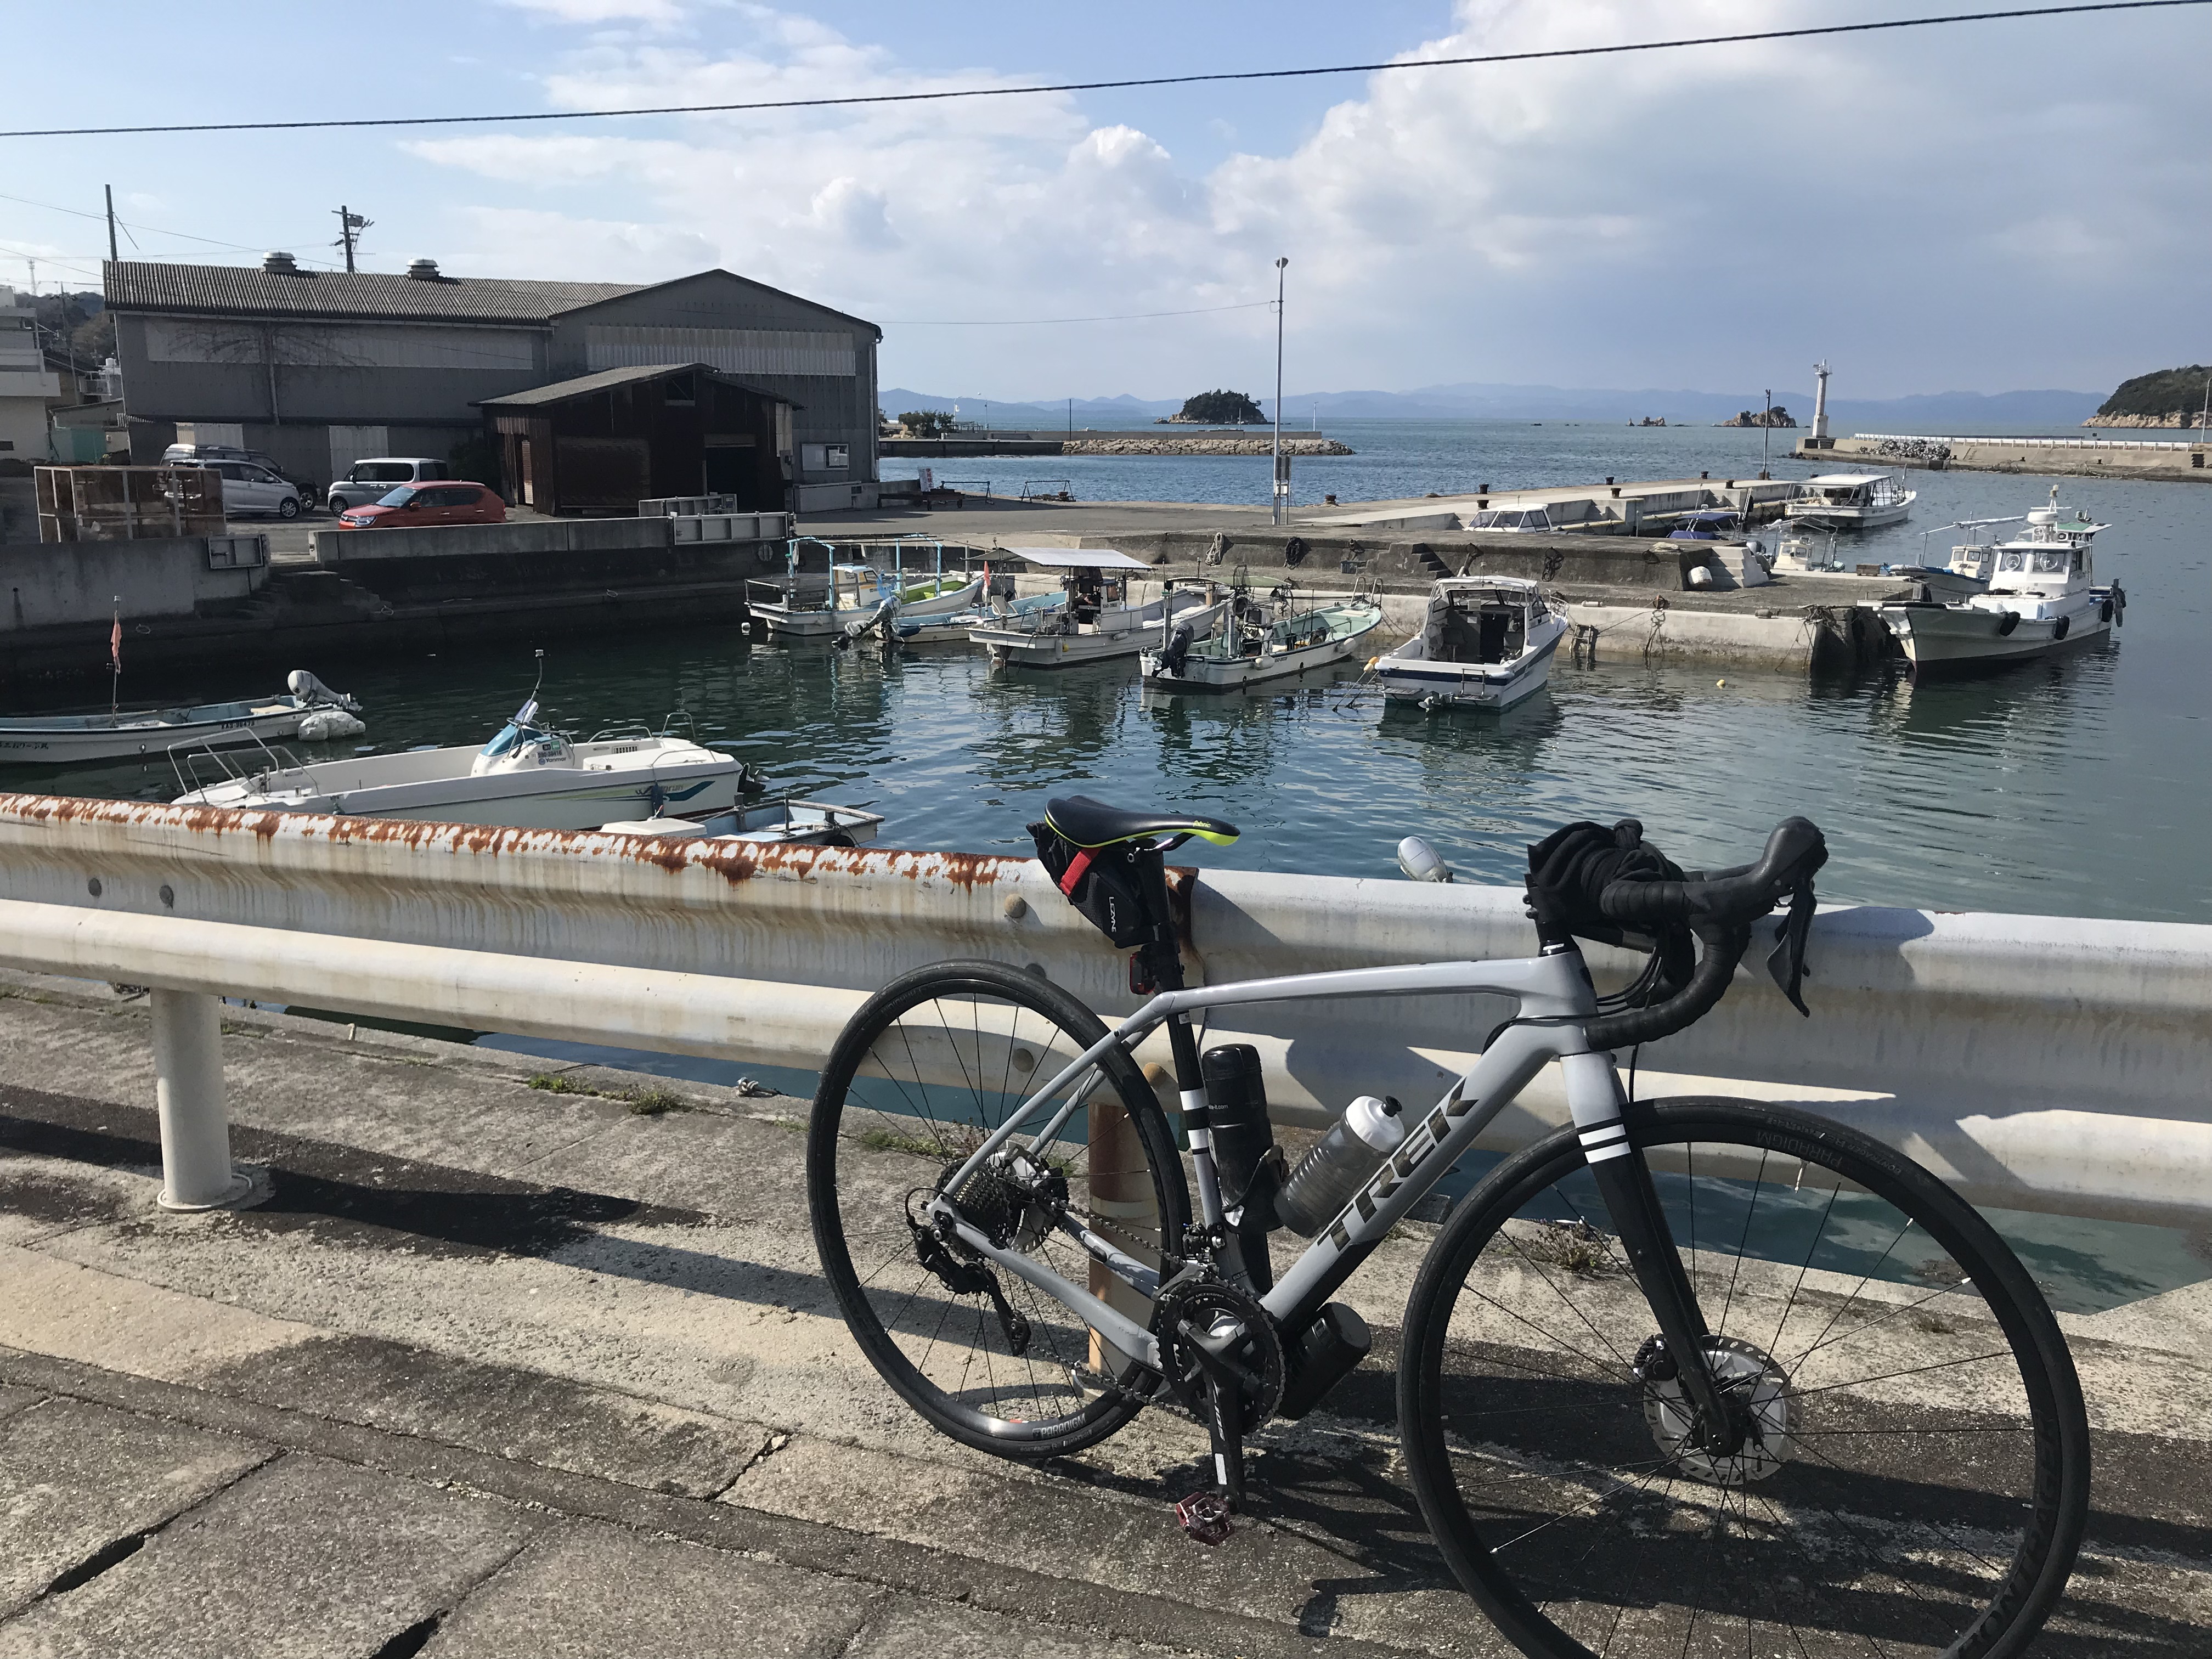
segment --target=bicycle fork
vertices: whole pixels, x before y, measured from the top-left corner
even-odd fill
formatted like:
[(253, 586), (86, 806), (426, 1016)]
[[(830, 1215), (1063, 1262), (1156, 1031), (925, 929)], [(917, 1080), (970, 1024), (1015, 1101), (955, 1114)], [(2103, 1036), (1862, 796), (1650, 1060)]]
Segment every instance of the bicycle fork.
[(1638, 1285), (1659, 1328), (1660, 1352), (1647, 1345), (1636, 1358), (1639, 1381), (1678, 1380), (1697, 1417), (1698, 1443), (1725, 1456), (1739, 1449), (1745, 1429), (1730, 1412), (1716, 1381), (1705, 1346), (1710, 1330), (1674, 1242), (1646, 1160), (1632, 1143), (1624, 1114), (1625, 1097), (1609, 1054), (1590, 1053), (1562, 1058), (1572, 1117), (1587, 1164)]

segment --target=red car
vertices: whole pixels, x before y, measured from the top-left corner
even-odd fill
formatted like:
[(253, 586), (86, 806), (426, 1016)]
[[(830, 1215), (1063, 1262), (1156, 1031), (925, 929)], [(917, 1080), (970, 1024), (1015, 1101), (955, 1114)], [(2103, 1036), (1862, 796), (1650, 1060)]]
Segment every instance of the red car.
[(338, 515), (338, 526), (350, 529), (435, 526), (505, 522), (506, 507), (498, 493), (477, 483), (445, 481), (397, 487), (372, 505), (351, 508)]

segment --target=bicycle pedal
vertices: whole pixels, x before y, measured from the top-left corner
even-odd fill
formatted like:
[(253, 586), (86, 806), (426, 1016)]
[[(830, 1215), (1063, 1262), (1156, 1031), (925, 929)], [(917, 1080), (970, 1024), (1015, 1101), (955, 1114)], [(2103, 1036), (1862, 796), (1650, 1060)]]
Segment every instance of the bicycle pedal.
[(1233, 1530), (1232, 1513), (1228, 1498), (1217, 1492), (1195, 1492), (1176, 1504), (1175, 1512), (1182, 1528), (1195, 1541), (1215, 1547), (1228, 1540)]

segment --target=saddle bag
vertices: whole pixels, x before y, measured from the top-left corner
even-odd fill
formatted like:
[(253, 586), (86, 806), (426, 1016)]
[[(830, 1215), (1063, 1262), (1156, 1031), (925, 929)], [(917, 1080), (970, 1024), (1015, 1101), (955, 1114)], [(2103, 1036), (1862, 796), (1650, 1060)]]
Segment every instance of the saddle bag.
[(1158, 851), (1126, 843), (1097, 848), (1078, 848), (1045, 821), (1027, 825), (1041, 861), (1070, 902), (1119, 949), (1152, 943), (1166, 913), (1163, 861)]

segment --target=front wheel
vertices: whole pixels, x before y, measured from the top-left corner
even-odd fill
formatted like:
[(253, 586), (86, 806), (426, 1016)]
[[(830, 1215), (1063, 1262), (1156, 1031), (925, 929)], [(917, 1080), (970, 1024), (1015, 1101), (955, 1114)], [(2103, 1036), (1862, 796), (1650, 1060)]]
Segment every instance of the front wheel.
[(299, 517), (302, 510), (302, 502), (296, 496), (287, 496), (281, 501), (277, 508), (278, 516), (287, 521)]
[(1698, 1428), (1571, 1130), (1504, 1161), (1455, 1211), (1428, 1256), (1409, 1301), (1400, 1377), (1401, 1432), (1421, 1508), (1453, 1572), (1524, 1652), (1545, 1656), (1721, 1654), (2014, 1656), (2025, 1651), (2067, 1583), (2087, 1516), (2090, 1453), (2081, 1387), (2056, 1320), (2008, 1245), (1929, 1172), (1859, 1133), (1786, 1109), (1717, 1099), (1632, 1106), (1629, 1134), (1647, 1161), (1705, 1325), (1708, 1361), (1733, 1409), (1729, 1443), (1716, 1445)]
[[(812, 1109), (806, 1152), (809, 1204), (818, 1256), (853, 1335), (878, 1373), (926, 1420), (962, 1443), (1006, 1456), (1040, 1460), (1082, 1449), (1125, 1425), (1140, 1407), (1118, 1386), (1132, 1376), (1132, 1358), (1027, 1280), (930, 1224), (928, 1207), (986, 1138), (1107, 1032), (1097, 1016), (1060, 987), (1006, 964), (978, 961), (939, 963), (902, 975), (868, 1000), (849, 1022), (830, 1055)], [(1064, 1223), (1079, 1225), (1141, 1265), (1158, 1269), (1164, 1248), (1180, 1248), (1188, 1194), (1174, 1139), (1152, 1086), (1118, 1046), (1067, 1084), (951, 1198), (963, 1217), (1000, 1249), (1020, 1254), (1148, 1328), (1152, 1303), (1094, 1260)], [(1074, 1103), (1057, 1133), (1043, 1134), (1060, 1104)]]

